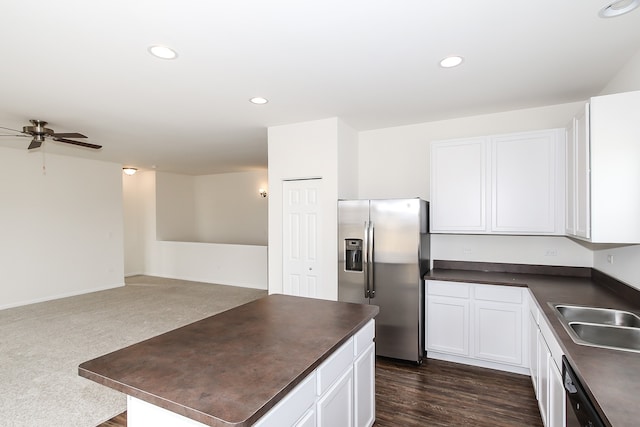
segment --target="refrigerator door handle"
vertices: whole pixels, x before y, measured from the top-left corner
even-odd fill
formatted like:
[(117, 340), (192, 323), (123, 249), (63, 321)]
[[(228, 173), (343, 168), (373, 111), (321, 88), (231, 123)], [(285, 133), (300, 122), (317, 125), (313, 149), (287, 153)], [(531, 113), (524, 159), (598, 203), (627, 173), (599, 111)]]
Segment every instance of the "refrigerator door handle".
[(364, 235), (363, 250), (364, 258), (363, 262), (364, 288), (364, 297), (369, 298), (370, 291), (369, 290), (369, 271), (370, 267), (369, 258), (369, 253), (368, 249), (369, 245), (369, 224), (366, 220), (364, 223)]
[(369, 295), (370, 299), (375, 297), (375, 280), (374, 267), (375, 263), (374, 254), (374, 249), (375, 245), (374, 240), (374, 225), (371, 221), (369, 224), (369, 232), (368, 245), (367, 249), (369, 253), (368, 258), (369, 262), (368, 271)]

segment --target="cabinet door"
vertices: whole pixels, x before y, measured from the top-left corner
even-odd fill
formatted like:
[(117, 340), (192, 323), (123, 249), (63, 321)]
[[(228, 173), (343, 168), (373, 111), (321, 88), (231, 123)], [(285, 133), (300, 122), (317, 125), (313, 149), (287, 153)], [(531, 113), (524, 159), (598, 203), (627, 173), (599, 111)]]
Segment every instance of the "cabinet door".
[(305, 414), (295, 425), (295, 427), (316, 427), (316, 415), (315, 408), (311, 408)]
[(576, 121), (575, 117), (567, 127), (566, 144), (566, 154), (565, 159), (566, 163), (565, 172), (565, 233), (568, 235), (576, 235), (576, 158), (576, 142), (575, 137)]
[(565, 399), (565, 392), (561, 372), (552, 360), (549, 361), (549, 373), (548, 377), (549, 381), (549, 402), (547, 422), (547, 427), (565, 427), (565, 412), (566, 408)]
[(354, 423), (355, 427), (371, 427), (375, 420), (375, 344), (371, 343), (367, 349), (358, 358), (354, 363), (354, 385), (355, 421)]
[(334, 427), (338, 426), (349, 427), (353, 427), (354, 418), (353, 413), (354, 408), (353, 395), (353, 366), (349, 368), (318, 401), (317, 406), (317, 425), (320, 427)]
[(589, 104), (586, 104), (585, 109), (575, 119), (575, 127), (574, 131), (575, 145), (574, 159), (575, 163), (574, 207), (575, 211), (575, 235), (586, 239), (590, 238), (590, 212), (591, 208), (590, 195), (590, 152), (589, 129)]
[(536, 398), (539, 398), (538, 383), (539, 378), (538, 377), (538, 326), (534, 318), (532, 313), (530, 313), (529, 318), (529, 358), (531, 378)]
[(473, 138), (469, 139), (433, 142), (431, 146), (431, 181), (430, 226), (431, 232), (470, 232), (479, 233), (487, 231), (487, 143), (486, 138)]
[(517, 365), (521, 365), (523, 360), (522, 347), (522, 305), (514, 304), (476, 300), (473, 304), (474, 310), (474, 356), (480, 359)]
[(539, 330), (537, 331), (538, 349), (538, 373), (539, 377), (538, 382), (538, 403), (542, 419), (544, 425), (548, 427), (549, 390), (549, 363), (553, 363), (551, 360), (551, 354), (545, 341)]
[[(564, 206), (564, 172), (560, 175), (557, 162), (560, 147), (564, 157), (564, 143), (559, 139), (559, 130), (550, 130), (492, 137), (492, 176), (491, 180), (492, 202), (491, 231), (504, 233), (555, 234), (564, 233), (564, 226), (557, 228), (558, 190), (562, 195), (560, 204)], [(560, 223), (564, 224), (564, 208), (561, 208), (562, 215)], [(564, 169), (563, 161), (560, 171)]]
[(590, 136), (590, 155), (591, 177), (590, 187), (591, 207), (591, 241), (599, 243), (640, 243), (640, 209), (638, 185), (640, 181), (640, 128), (637, 121), (640, 116), (640, 90), (591, 98), (589, 122)]
[(439, 296), (429, 295), (427, 299), (427, 350), (452, 354), (467, 356), (469, 355), (469, 300), (465, 299)]

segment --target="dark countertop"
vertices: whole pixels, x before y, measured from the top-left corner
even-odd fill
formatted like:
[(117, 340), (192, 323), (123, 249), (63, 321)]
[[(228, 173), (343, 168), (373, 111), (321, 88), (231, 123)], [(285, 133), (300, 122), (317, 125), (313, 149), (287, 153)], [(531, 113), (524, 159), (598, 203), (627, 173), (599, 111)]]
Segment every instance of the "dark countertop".
[[(640, 304), (637, 298), (637, 291), (633, 289), (620, 289), (620, 284), (596, 270), (586, 269), (557, 269), (558, 276), (551, 268), (542, 267), (543, 274), (536, 274), (502, 271), (484, 271), (449, 268), (435, 268), (424, 277), (428, 280), (440, 280), (529, 287), (541, 311), (569, 361), (585, 387), (606, 425), (615, 427), (638, 426), (640, 422), (640, 353), (597, 348), (575, 344), (547, 303), (564, 303), (629, 310), (640, 314)], [(446, 267), (455, 267), (455, 263), (447, 262)], [(490, 270), (493, 264), (487, 264)], [(580, 277), (570, 276), (574, 273)], [(528, 271), (524, 268), (517, 271)]]
[(211, 426), (249, 426), (261, 417), (340, 346), (379, 312), (379, 307), (280, 295), (271, 295), (83, 363), (79, 367), (79, 375), (137, 398)]

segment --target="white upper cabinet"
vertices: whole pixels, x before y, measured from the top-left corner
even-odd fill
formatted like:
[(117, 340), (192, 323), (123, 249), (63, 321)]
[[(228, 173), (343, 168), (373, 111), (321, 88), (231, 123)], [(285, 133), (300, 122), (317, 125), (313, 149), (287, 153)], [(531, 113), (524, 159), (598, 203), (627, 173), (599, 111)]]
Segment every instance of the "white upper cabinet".
[(564, 169), (565, 129), (552, 129), (548, 130), (456, 140), (434, 141), (431, 145), (431, 233), (515, 234), (530, 235), (564, 235)]
[(472, 138), (460, 140), (433, 142), (431, 146), (431, 197), (430, 210), (431, 232), (468, 232), (483, 233), (488, 231), (487, 222), (487, 168), (488, 160), (487, 155), (488, 147), (487, 138)]
[(640, 243), (640, 150), (640, 91), (594, 97), (574, 119), (570, 125), (568, 145), (573, 148), (567, 150), (567, 171), (572, 171), (572, 175), (567, 178), (567, 214), (573, 222), (573, 227), (567, 227), (566, 234), (596, 243)]

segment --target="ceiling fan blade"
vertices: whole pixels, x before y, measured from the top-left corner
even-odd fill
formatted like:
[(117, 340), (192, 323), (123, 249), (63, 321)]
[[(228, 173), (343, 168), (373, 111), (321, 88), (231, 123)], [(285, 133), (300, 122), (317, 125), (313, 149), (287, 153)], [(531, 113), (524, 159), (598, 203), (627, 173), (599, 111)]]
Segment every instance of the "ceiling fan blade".
[(86, 138), (88, 137), (84, 135), (79, 133), (54, 133), (50, 136), (60, 138)]
[(0, 126), (0, 129), (2, 129), (11, 131), (16, 132), (22, 134), (25, 132), (18, 130), (10, 128)]
[(80, 146), (95, 149), (101, 149), (102, 147), (103, 146), (99, 145), (83, 142), (71, 140), (63, 138), (55, 137), (51, 137), (54, 141), (66, 143)]
[(39, 141), (35, 139), (33, 139), (28, 147), (28, 150), (35, 149), (41, 147), (42, 143), (42, 141)]
[(18, 134), (0, 134), (0, 137), (31, 137), (30, 135)]

